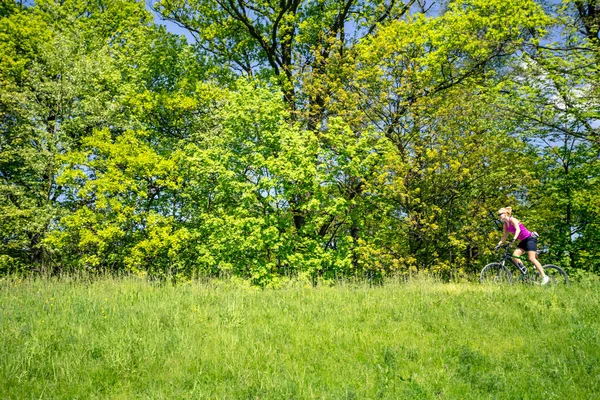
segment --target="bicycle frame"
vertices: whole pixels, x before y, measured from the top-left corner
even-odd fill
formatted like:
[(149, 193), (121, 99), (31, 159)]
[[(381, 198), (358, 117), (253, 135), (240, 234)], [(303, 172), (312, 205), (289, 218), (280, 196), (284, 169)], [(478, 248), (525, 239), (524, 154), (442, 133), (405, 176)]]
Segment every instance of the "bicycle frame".
[(513, 258), (517, 258), (517, 259), (521, 260), (521, 256), (513, 256), (509, 251), (510, 247), (510, 244), (511, 243), (501, 246), (505, 248), (504, 254), (501, 261), (499, 262), (502, 266), (506, 266), (506, 261), (508, 260), (513, 266), (517, 268), (523, 277), (528, 275), (528, 270), (526, 266), (522, 262), (520, 265), (513, 260)]

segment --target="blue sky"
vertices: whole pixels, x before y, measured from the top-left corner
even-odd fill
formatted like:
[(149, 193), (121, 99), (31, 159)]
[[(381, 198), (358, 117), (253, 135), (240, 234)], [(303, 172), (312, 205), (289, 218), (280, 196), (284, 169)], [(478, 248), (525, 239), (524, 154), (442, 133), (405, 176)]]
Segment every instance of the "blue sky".
[(177, 35), (184, 35), (187, 39), (188, 43), (193, 43), (195, 41), (192, 35), (185, 29), (172, 22), (163, 20), (158, 14), (153, 11), (151, 6), (154, 2), (154, 0), (147, 0), (146, 5), (147, 9), (153, 13), (154, 17), (155, 23), (165, 26), (169, 32), (171, 32)]

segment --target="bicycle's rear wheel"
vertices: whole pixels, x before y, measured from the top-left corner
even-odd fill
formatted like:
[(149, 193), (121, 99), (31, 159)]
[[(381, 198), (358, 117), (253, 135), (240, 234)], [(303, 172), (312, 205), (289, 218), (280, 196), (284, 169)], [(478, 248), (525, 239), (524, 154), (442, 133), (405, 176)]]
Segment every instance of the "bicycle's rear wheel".
[(480, 283), (497, 284), (506, 284), (510, 285), (513, 281), (512, 273), (506, 267), (499, 263), (490, 263), (483, 268), (480, 275)]
[[(558, 285), (569, 285), (569, 280), (567, 275), (562, 268), (555, 265), (544, 265), (543, 268), (545, 273), (550, 279), (550, 283), (548, 284), (553, 286)], [(537, 277), (539, 283), (541, 283), (541, 278)]]

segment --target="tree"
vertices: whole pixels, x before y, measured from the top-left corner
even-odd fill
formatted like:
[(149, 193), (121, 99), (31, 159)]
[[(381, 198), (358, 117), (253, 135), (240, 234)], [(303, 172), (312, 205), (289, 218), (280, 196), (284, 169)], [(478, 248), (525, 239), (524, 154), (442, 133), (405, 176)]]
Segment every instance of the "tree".
[[(519, 142), (505, 134), (515, 125), (503, 122), (495, 107), (497, 71), (507, 63), (531, 37), (531, 32), (542, 28), (549, 20), (535, 3), (518, 4), (473, 1), (453, 3), (445, 14), (431, 19), (420, 16), (382, 26), (375, 37), (365, 40), (357, 46), (351, 63), (338, 60), (336, 73), (328, 77), (335, 88), (328, 108), (350, 121), (357, 137), (369, 125), (393, 144), (394, 154), (388, 157), (396, 161), (388, 168), (392, 179), (387, 201), (394, 204), (383, 225), (393, 226), (403, 240), (386, 243), (378, 242), (378, 246), (388, 248), (405, 267), (457, 269), (456, 265), (468, 268), (473, 259), (483, 254), (483, 243), (492, 227), (481, 228), (481, 217), (516, 190), (523, 190), (528, 179), (516, 184), (516, 172), (508, 166), (520, 164), (519, 157), (511, 157), (512, 153), (525, 155), (519, 148)], [(470, 231), (467, 244), (461, 240), (465, 230)], [(506, 185), (498, 186), (498, 181), (505, 181)]]
[(556, 262), (573, 269), (580, 268), (597, 271), (597, 228), (599, 221), (596, 204), (600, 201), (594, 193), (598, 193), (598, 156), (600, 152), (598, 125), (600, 121), (599, 85), (600, 81), (598, 27), (599, 7), (596, 1), (581, 1), (577, 0), (547, 6), (554, 19), (552, 34), (546, 41), (531, 45), (515, 65), (504, 87), (504, 96), (500, 98), (505, 117), (519, 120), (519, 132), (541, 158), (537, 171), (542, 185), (536, 190), (532, 190), (529, 204), (545, 237), (545, 243), (550, 246), (552, 259)]
[[(373, 34), (381, 23), (402, 18), (410, 9), (415, 0), (410, 0), (405, 4), (394, 0), (362, 2), (353, 0), (307, 1), (293, 0), (259, 2), (255, 1), (211, 0), (182, 1), (178, 0), (160, 0), (155, 5), (156, 10), (165, 18), (173, 21), (188, 29), (195, 37), (198, 47), (205, 55), (214, 57), (221, 63), (244, 75), (276, 80), (290, 109), (308, 114), (308, 130), (315, 130), (320, 123), (327, 91), (306, 88), (327, 70), (328, 59), (335, 53), (344, 54), (346, 48), (351, 47), (362, 38)], [(310, 75), (308, 82), (303, 73), (308, 71)]]
[(25, 265), (46, 270), (49, 264), (49, 254), (43, 240), (54, 222), (60, 217), (66, 188), (56, 182), (56, 175), (60, 165), (56, 157), (78, 147), (81, 140), (97, 128), (110, 126), (115, 134), (125, 131), (129, 123), (116, 100), (123, 96), (122, 76), (114, 61), (132, 49), (132, 38), (147, 26), (148, 15), (140, 4), (110, 1), (102, 2), (68, 1), (58, 4), (51, 1), (39, 1), (34, 7), (9, 6), (0, 21), (0, 34), (3, 38), (0, 53), (0, 82), (1, 138), (0, 178), (0, 206), (3, 217), (0, 229), (3, 268)]

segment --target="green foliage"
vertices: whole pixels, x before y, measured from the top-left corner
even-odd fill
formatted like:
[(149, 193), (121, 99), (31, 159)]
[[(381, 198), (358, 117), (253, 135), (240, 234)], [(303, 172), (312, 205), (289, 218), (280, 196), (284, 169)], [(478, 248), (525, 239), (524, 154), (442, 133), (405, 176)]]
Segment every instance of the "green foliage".
[(377, 247), (404, 270), (424, 269), (445, 274), (462, 274), (479, 268), (471, 262), (487, 254), (493, 226), (488, 220), (489, 211), (507, 202), (514, 193), (531, 186), (533, 181), (527, 171), (527, 161), (518, 141), (506, 134), (515, 127), (509, 122), (499, 121), (499, 114), (494, 104), (497, 92), (495, 71), (509, 55), (517, 51), (530, 36), (524, 32), (541, 28), (550, 21), (535, 3), (530, 2), (520, 5), (489, 2), (462, 2), (453, 4), (448, 12), (438, 18), (429, 19), (419, 15), (381, 27), (376, 36), (366, 40), (358, 46), (352, 63), (340, 63), (341, 72), (347, 74), (345, 82), (337, 85), (332, 102), (357, 103), (365, 105), (354, 111), (339, 107), (339, 111), (359, 129), (372, 124), (390, 143), (391, 176), (397, 177), (385, 196), (388, 204), (393, 204), (381, 225), (392, 227), (396, 235), (385, 233), (387, 241), (377, 240)]
[(130, 0), (42, 0), (30, 6), (5, 0), (0, 12), (0, 273), (31, 268), (42, 271), (125, 271), (159, 277), (188, 278), (199, 274), (238, 277), (258, 286), (278, 285), (292, 275), (316, 284), (355, 276), (379, 283), (383, 277), (427, 271), (448, 279), (476, 272), (491, 256), (490, 249), (500, 236), (489, 214), (502, 206), (512, 205), (526, 225), (542, 234), (541, 244), (550, 248), (549, 260), (571, 270), (598, 272), (599, 227), (598, 170), (598, 46), (595, 4), (579, 1), (543, 6), (533, 1), (466, 0), (447, 2), (447, 6), (425, 13), (422, 3), (314, 1), (263, 2), (159, 1), (154, 5), (162, 15), (191, 30), (195, 44), (155, 26), (143, 3)]
[(313, 161), (316, 154), (316, 142), (311, 134), (300, 130), (289, 122), (289, 114), (281, 100), (271, 91), (251, 82), (239, 81), (234, 91), (222, 91), (210, 86), (204, 88), (207, 97), (213, 97), (211, 102), (219, 105), (209, 109), (213, 127), (205, 132), (198, 132), (182, 145), (183, 178), (186, 183), (180, 195), (185, 199), (183, 210), (187, 226), (193, 227), (195, 238), (194, 250), (196, 266), (210, 272), (216, 269), (222, 273), (240, 275), (262, 285), (291, 267), (287, 259), (294, 250), (294, 219), (291, 203), (295, 197), (311, 189), (315, 174)]
[(569, 268), (572, 274), (578, 269), (598, 272), (598, 252), (599, 246), (597, 205), (598, 201), (598, 153), (600, 149), (598, 138), (598, 126), (600, 119), (598, 96), (600, 73), (598, 59), (600, 52), (597, 33), (597, 16), (598, 6), (592, 2), (580, 1), (565, 1), (558, 5), (549, 6), (548, 10), (554, 21), (552, 35), (546, 43), (529, 48), (507, 77), (500, 101), (506, 119), (517, 119), (520, 133), (540, 159), (532, 165), (541, 183), (537, 190), (531, 191), (529, 206), (532, 219), (540, 233), (553, 261)]
[(3, 217), (0, 226), (2, 241), (2, 266), (3, 270), (27, 267), (35, 267), (48, 272), (58, 265), (44, 239), (63, 214), (69, 214), (75, 205), (68, 204), (67, 197), (74, 188), (66, 187), (56, 181), (63, 154), (79, 150), (86, 138), (96, 129), (110, 129), (115, 135), (137, 124), (135, 120), (123, 113), (123, 102), (136, 82), (126, 75), (127, 56), (130, 64), (134, 63), (131, 53), (139, 49), (138, 43), (149, 32), (148, 15), (143, 6), (135, 2), (106, 2), (101, 4), (77, 1), (58, 3), (41, 1), (31, 8), (20, 8), (0, 21), (2, 40), (0, 51), (1, 75), (0, 107), (2, 114), (0, 208)]
[(47, 242), (57, 251), (80, 254), (76, 262), (85, 269), (106, 268), (110, 270), (119, 270), (127, 267), (132, 271), (172, 268), (176, 265), (176, 254), (181, 242), (188, 237), (185, 228), (177, 229), (173, 227), (170, 198), (165, 192), (173, 192), (181, 186), (181, 179), (177, 172), (177, 160), (158, 155), (145, 141), (147, 134), (141, 132), (127, 131), (113, 141), (107, 129), (96, 132), (83, 140), (81, 151), (70, 152), (61, 158), (63, 172), (57, 180), (58, 184), (71, 188), (68, 201), (79, 206), (74, 211), (61, 219), (59, 229), (53, 231)]
[(535, 221), (545, 236), (542, 241), (548, 248), (552, 261), (570, 268), (568, 272), (575, 274), (577, 269), (598, 273), (600, 267), (598, 263), (598, 224), (600, 200), (598, 194), (600, 170), (597, 152), (585, 144), (579, 143), (574, 139), (566, 137), (562, 145), (543, 148), (544, 157), (539, 166), (543, 172), (541, 186), (532, 201), (537, 212)]

